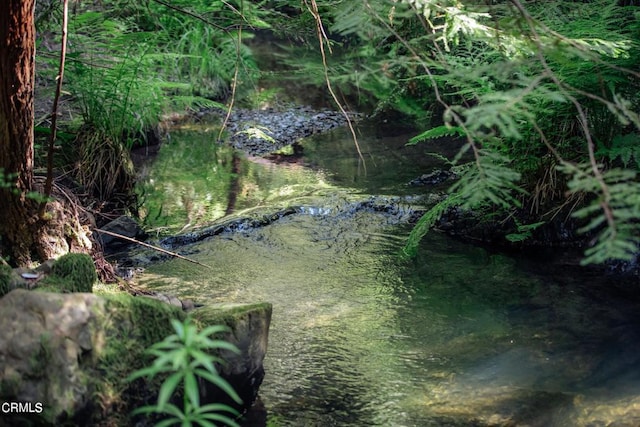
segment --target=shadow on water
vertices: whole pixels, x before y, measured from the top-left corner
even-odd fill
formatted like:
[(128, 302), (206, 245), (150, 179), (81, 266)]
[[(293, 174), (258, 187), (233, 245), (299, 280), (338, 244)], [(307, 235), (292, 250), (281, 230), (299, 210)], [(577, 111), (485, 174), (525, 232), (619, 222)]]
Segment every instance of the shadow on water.
[[(622, 283), (537, 261), (491, 253), (432, 232), (423, 240), (417, 259), (405, 260), (398, 256), (410, 228), (396, 217), (369, 210), (348, 210), (349, 202), (369, 194), (408, 194), (406, 182), (435, 164), (413, 164), (415, 155), (384, 155), (397, 141), (363, 133), (369, 158), (378, 160), (365, 176), (340, 131), (303, 142), (304, 161), (294, 167), (243, 161), (237, 181), (236, 209), (279, 208), (288, 204), (309, 203), (310, 208), (260, 228), (224, 233), (189, 246), (190, 257), (214, 267), (215, 275), (178, 259), (151, 266), (141, 278), (143, 285), (202, 303), (272, 301), (274, 308), (268, 352), (265, 362), (267, 375), (260, 391), (262, 408), (246, 421), (247, 426), (592, 426), (602, 425), (640, 426), (640, 301), (637, 296), (637, 283)], [(208, 194), (217, 183), (201, 184), (196, 175), (186, 178), (197, 193)], [(156, 186), (177, 188), (176, 183), (153, 177)], [(229, 187), (223, 187), (220, 205), (226, 204)], [(204, 162), (203, 171), (225, 162)], [(204, 208), (203, 222), (214, 219)], [(217, 200), (213, 194), (202, 200)]]

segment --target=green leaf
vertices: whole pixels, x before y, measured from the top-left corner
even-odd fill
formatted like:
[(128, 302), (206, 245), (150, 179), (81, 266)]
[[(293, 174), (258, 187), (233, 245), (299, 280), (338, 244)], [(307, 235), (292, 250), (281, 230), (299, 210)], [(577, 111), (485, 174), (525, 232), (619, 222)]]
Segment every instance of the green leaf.
[(155, 427), (167, 427), (172, 426), (176, 424), (180, 424), (183, 418), (181, 417), (171, 417), (162, 420), (155, 424)]
[(133, 415), (148, 414), (152, 413), (157, 412), (157, 407), (155, 406), (141, 406), (143, 407), (136, 408), (132, 413)]
[(208, 419), (214, 421), (218, 421), (228, 426), (233, 427), (240, 427), (238, 423), (233, 419), (223, 414), (213, 413), (209, 412), (207, 413), (202, 415), (202, 418)]
[(202, 330), (200, 334), (207, 337), (219, 333), (229, 332), (230, 330), (231, 329), (227, 326), (223, 325), (214, 325), (206, 327)]
[(198, 407), (200, 404), (200, 397), (198, 384), (196, 378), (192, 372), (186, 372), (184, 376), (184, 390), (190, 402), (193, 407)]
[(207, 371), (200, 369), (196, 369), (194, 373), (200, 377), (207, 380), (221, 389), (230, 397), (236, 402), (241, 404), (242, 400), (230, 384), (223, 378), (218, 375), (214, 375)]
[(195, 349), (190, 353), (194, 360), (191, 366), (202, 366), (206, 368), (210, 372), (214, 373), (216, 370), (213, 362), (215, 358), (208, 354), (196, 349)]
[(126, 380), (130, 382), (141, 377), (151, 377), (159, 373), (159, 370), (153, 366), (149, 367), (147, 367), (136, 371), (129, 375)]
[(184, 377), (184, 373), (179, 371), (178, 371), (168, 377), (163, 383), (160, 389), (158, 399), (158, 407), (160, 410), (164, 409), (166, 405), (169, 401), (179, 383)]
[(218, 403), (212, 403), (214, 404), (209, 404), (201, 406), (195, 410), (197, 411), (195, 412), (202, 413), (224, 412), (228, 412), (234, 415), (239, 415), (238, 411), (231, 407), (227, 405)]
[(171, 319), (171, 324), (176, 333), (177, 337), (183, 337), (185, 333), (185, 328), (188, 327), (188, 324), (183, 325), (183, 323), (176, 319)]
[(409, 139), (406, 145), (415, 145), (426, 140), (435, 139), (448, 136), (465, 136), (466, 132), (460, 127), (454, 126), (449, 126), (443, 125), (428, 130), (421, 133)]

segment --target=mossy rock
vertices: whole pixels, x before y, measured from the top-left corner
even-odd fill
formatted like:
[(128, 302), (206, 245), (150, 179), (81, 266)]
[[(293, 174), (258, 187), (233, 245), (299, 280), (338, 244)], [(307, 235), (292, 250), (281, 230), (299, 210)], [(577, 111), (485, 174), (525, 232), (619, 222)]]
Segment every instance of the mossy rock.
[(55, 293), (33, 292), (16, 289), (0, 300), (0, 343), (0, 401), (17, 401), (44, 402), (43, 413), (7, 414), (0, 416), (0, 426), (38, 426), (81, 425), (126, 426), (135, 424), (130, 415), (135, 408), (155, 402), (162, 378), (147, 379), (142, 378), (130, 383), (127, 378), (133, 371), (152, 364), (152, 357), (144, 350), (173, 333), (171, 318), (183, 320), (185, 315), (181, 309), (147, 298), (124, 294)]
[(44, 290), (51, 291), (56, 290), (60, 292), (82, 292), (91, 293), (93, 288), (94, 283), (98, 280), (97, 274), (92, 259), (89, 255), (76, 253), (68, 253), (59, 258), (53, 265), (51, 275), (44, 279), (40, 285)]

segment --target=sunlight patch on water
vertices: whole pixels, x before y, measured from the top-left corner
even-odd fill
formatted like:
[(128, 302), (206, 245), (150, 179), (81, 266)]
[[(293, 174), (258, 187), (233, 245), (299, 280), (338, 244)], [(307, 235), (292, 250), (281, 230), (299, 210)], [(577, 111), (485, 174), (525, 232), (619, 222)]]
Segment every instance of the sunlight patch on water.
[[(200, 303), (270, 301), (274, 308), (265, 367), (267, 374), (260, 393), (272, 421), (278, 426), (482, 426), (640, 426), (640, 326), (640, 303), (614, 294), (590, 278), (564, 271), (554, 277), (545, 264), (535, 265), (535, 272), (523, 269), (518, 260), (460, 243), (433, 232), (422, 243), (417, 259), (403, 260), (397, 257), (408, 233), (403, 214), (396, 216), (355, 208), (368, 195), (356, 195), (358, 189), (403, 188), (404, 175), (386, 183), (389, 173), (400, 170), (409, 177), (415, 170), (397, 166), (387, 154), (403, 143), (398, 137), (389, 146), (370, 138), (366, 143), (367, 150), (377, 151), (378, 169), (364, 177), (350, 143), (338, 132), (327, 138), (336, 138), (340, 156), (322, 139), (307, 142), (308, 159), (321, 167), (316, 171), (254, 163), (245, 170), (250, 176), (238, 194), (246, 199), (237, 205), (237, 215), (276, 210), (283, 205), (304, 207), (268, 226), (219, 235), (183, 248), (189, 257), (212, 267), (211, 271), (179, 259), (152, 265), (140, 280), (141, 285)], [(416, 156), (412, 151), (401, 151), (405, 162)], [(335, 181), (351, 186), (340, 190), (333, 187)], [(211, 194), (205, 184), (196, 194)], [(188, 175), (183, 185), (197, 178)]]

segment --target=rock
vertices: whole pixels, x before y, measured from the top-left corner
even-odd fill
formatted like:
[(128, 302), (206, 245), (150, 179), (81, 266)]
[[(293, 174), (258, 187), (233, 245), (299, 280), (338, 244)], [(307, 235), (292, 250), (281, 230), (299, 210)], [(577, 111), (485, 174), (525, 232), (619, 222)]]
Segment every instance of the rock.
[(55, 264), (56, 260), (54, 259), (50, 259), (45, 261), (34, 270), (43, 274), (47, 275), (51, 273), (53, 269), (53, 265)]
[[(229, 135), (228, 141), (232, 146), (253, 156), (261, 156), (278, 150), (285, 146), (293, 144), (302, 138), (346, 124), (347, 120), (341, 112), (328, 110), (316, 111), (308, 107), (300, 106), (281, 111), (275, 109), (257, 110), (234, 109), (228, 119), (227, 128)], [(208, 115), (221, 117), (226, 115), (226, 111), (214, 108), (197, 114), (201, 119)], [(259, 129), (273, 139), (267, 140), (256, 133), (254, 129)], [(356, 119), (358, 115), (350, 113), (350, 119)]]
[[(259, 303), (255, 304), (223, 304), (196, 308), (190, 312), (193, 318), (205, 325), (216, 325), (220, 324), (228, 326), (231, 330), (222, 338), (237, 346), (240, 351), (239, 355), (225, 350), (220, 356), (228, 362), (220, 368), (220, 373), (233, 387), (244, 402), (244, 406), (241, 411), (250, 408), (257, 398), (257, 394), (265, 374), (263, 365), (263, 361), (266, 354), (268, 342), (268, 333), (272, 312), (272, 305), (268, 303)], [(221, 402), (232, 404), (223, 392), (216, 387), (209, 384), (202, 396), (205, 403)]]
[(147, 294), (140, 295), (143, 297), (148, 298), (155, 299), (164, 303), (174, 306), (178, 308), (183, 309), (183, 302), (178, 298), (172, 295), (154, 292)]
[[(0, 402), (20, 402), (43, 410), (28, 414), (2, 413), (0, 425), (96, 425), (134, 425), (129, 413), (134, 409), (156, 401), (160, 382), (142, 378), (130, 383), (126, 379), (131, 373), (148, 365), (150, 360), (145, 350), (174, 332), (170, 322), (174, 318), (182, 320), (186, 317), (181, 308), (145, 298), (122, 293), (98, 295), (86, 293), (61, 294), (15, 289), (0, 299)], [(220, 370), (222, 376), (231, 383), (245, 402), (244, 409), (253, 403), (264, 375), (262, 362), (266, 352), (272, 305), (262, 304), (204, 307), (193, 310), (200, 325), (226, 324), (231, 331), (223, 337), (236, 345), (242, 353), (226, 353), (219, 355), (228, 362)], [(202, 387), (202, 403), (212, 402), (222, 397), (221, 392), (209, 384)]]
[(459, 177), (455, 173), (449, 170), (436, 170), (428, 174), (424, 174), (417, 178), (409, 182), (409, 185), (415, 186), (437, 185), (447, 181), (456, 179)]
[(40, 403), (44, 406), (42, 413), (37, 415), (41, 423), (52, 425), (69, 414), (77, 413), (86, 406), (95, 390), (92, 379), (94, 373), (85, 370), (85, 366), (104, 346), (104, 338), (96, 329), (99, 317), (104, 317), (105, 309), (103, 299), (91, 294), (58, 294), (28, 291), (21, 289), (15, 289), (0, 300), (0, 401)]

